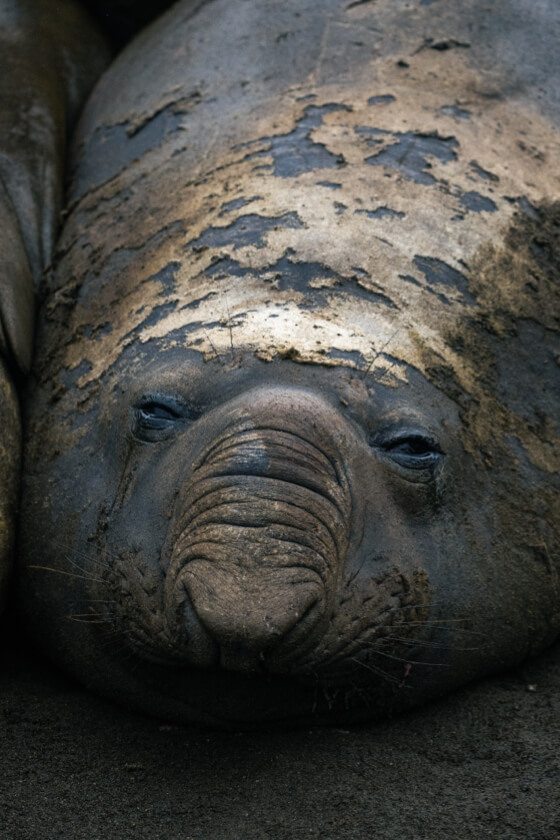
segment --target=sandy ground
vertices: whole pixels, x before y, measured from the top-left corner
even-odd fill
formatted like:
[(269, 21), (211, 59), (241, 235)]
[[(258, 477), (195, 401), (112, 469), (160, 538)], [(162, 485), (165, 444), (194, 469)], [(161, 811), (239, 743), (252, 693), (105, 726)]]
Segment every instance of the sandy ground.
[(0, 716), (2, 760), (0, 783), (0, 837), (4, 840), (112, 840), (116, 838), (164, 838), (171, 840), (282, 840), (319, 836), (325, 840), (482, 838), (554, 840), (560, 839), (560, 645), (515, 672), (476, 684), (425, 708), (380, 725), (343, 729), (314, 729), (269, 733), (224, 733), (171, 726), (127, 712), (93, 696), (60, 675), (26, 649), (13, 644), (18, 632), (9, 624), (2, 636), (9, 641), (0, 664)]

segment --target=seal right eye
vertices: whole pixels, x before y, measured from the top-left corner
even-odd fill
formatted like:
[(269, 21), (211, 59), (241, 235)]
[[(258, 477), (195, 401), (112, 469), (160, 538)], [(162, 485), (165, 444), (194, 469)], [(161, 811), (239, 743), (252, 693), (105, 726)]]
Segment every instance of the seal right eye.
[(139, 407), (138, 412), (138, 417), (141, 423), (146, 427), (157, 430), (166, 428), (173, 423), (179, 418), (179, 414), (167, 405), (151, 402)]
[(180, 421), (191, 415), (181, 406), (170, 401), (145, 400), (134, 410), (133, 425), (133, 434), (137, 439), (153, 442), (166, 438)]

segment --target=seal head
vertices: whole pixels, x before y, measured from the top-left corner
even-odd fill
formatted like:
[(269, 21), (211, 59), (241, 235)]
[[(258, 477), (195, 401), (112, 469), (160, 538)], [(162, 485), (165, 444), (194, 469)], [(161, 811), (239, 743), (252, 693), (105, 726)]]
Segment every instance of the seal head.
[[(58, 660), (92, 687), (135, 707), (178, 720), (238, 723), (364, 719), (425, 701), (474, 677), (514, 664), (558, 634), (559, 439), (558, 284), (560, 212), (554, 200), (559, 178), (558, 131), (528, 100), (488, 97), (488, 79), (457, 50), (419, 51), (404, 76), (391, 49), (367, 63), (351, 56), (357, 14), (363, 33), (374, 18), (367, 5), (305, 4), (300, 30), (313, 47), (292, 67), (287, 38), (249, 39), (268, 19), (268, 3), (210, 5), (189, 18), (181, 3), (125, 52), (94, 94), (77, 138), (71, 207), (43, 315), (35, 385), (29, 397), (29, 432), (23, 517), (39, 526), (44, 540), (23, 539), (22, 597), (28, 620)], [(323, 32), (341, 62), (325, 63), (310, 30)], [(393, 26), (391, 4), (376, 5), (377, 25)], [(273, 23), (280, 34), (295, 6), (284, 3)], [(270, 63), (285, 67), (284, 75), (271, 75)], [(184, 59), (187, 20), (191, 53)], [(205, 88), (191, 87), (205, 70)], [(253, 61), (240, 50), (250, 41)]]

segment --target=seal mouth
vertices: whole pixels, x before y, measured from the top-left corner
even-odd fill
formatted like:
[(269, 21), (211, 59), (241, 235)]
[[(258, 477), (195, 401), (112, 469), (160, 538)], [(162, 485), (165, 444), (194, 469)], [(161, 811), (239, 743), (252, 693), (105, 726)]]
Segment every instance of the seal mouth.
[(331, 459), (315, 443), (296, 433), (267, 426), (232, 431), (211, 447), (198, 464), (179, 499), (178, 536), (174, 539), (165, 584), (165, 617), (173, 648), (185, 661), (202, 668), (222, 667), (228, 670), (287, 672), (303, 659), (324, 631), (337, 581), (347, 551), (350, 503), (349, 493)]

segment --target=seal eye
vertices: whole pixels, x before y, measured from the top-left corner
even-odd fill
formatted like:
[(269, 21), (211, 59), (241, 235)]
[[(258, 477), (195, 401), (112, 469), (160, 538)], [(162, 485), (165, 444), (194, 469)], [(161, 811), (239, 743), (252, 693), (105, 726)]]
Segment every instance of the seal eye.
[(144, 428), (156, 430), (166, 429), (178, 419), (180, 415), (175, 410), (168, 406), (154, 402), (149, 402), (140, 406), (137, 411), (138, 420)]
[(435, 441), (420, 434), (410, 434), (384, 441), (380, 446), (396, 463), (403, 467), (411, 469), (433, 469), (439, 462), (442, 456), (441, 450)]
[(132, 426), (134, 436), (140, 440), (154, 442), (167, 438), (179, 422), (185, 419), (194, 419), (193, 413), (185, 407), (171, 400), (145, 399), (134, 409)]
[(370, 440), (370, 444), (381, 452), (385, 458), (393, 465), (399, 468), (404, 477), (416, 481), (428, 481), (435, 477), (435, 471), (443, 457), (443, 453), (437, 440), (430, 434), (423, 430), (401, 429), (386, 430), (379, 433)]

